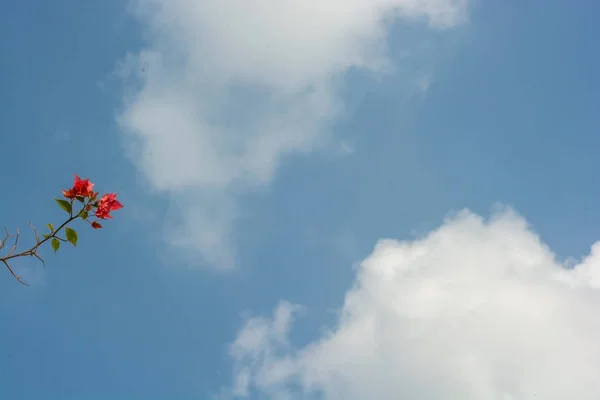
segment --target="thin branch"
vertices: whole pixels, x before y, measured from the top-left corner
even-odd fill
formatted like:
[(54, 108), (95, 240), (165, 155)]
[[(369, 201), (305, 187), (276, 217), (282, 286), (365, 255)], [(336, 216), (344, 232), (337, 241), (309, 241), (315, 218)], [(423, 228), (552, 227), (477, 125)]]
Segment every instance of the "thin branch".
[(20, 235), (19, 229), (18, 228), (16, 229), (15, 242), (13, 246), (9, 252), (6, 258), (10, 258), (13, 252), (16, 250), (18, 243)]
[(5, 238), (1, 241), (0, 242), (0, 249), (4, 248), (5, 245), (7, 240), (10, 238), (10, 235), (8, 230), (5, 226), (4, 230), (5, 229), (6, 234)]
[(34, 252), (33, 254), (32, 252), (32, 256), (36, 257), (39, 261), (40, 260), (44, 268), (46, 268), (45, 262), (43, 258), (40, 257), (37, 253), (38, 252)]
[[(30, 221), (29, 224), (34, 233), (36, 241), (35, 245), (29, 249), (13, 254), (17, 248), (20, 236), (20, 232), (18, 228), (16, 229), (15, 240), (14, 244), (8, 254), (4, 257), (0, 257), (0, 261), (4, 264), (14, 278), (20, 283), (26, 286), (30, 286), (22, 280), (13, 270), (7, 261), (16, 257), (30, 256), (35, 257), (42, 262), (44, 269), (45, 267), (45, 262), (41, 256), (37, 253), (40, 246), (47, 241), (53, 238), (65, 242), (68, 240), (62, 238), (57, 235), (62, 228), (75, 219), (78, 218), (80, 213), (75, 216), (72, 216), (49, 235), (42, 240), (41, 241), (36, 229)], [(7, 237), (0, 243), (0, 249), (5, 246), (6, 241), (11, 236), (6, 227), (5, 229)]]
[(26, 286), (31, 286), (21, 280), (20, 276), (16, 275), (8, 263), (8, 262), (3, 259), (0, 259), (0, 261), (2, 261), (8, 269), (14, 278), (20, 283)]
[(29, 221), (29, 225), (32, 230), (33, 230), (36, 241), (36, 245), (38, 245), (39, 247), (40, 242), (39, 237), (37, 231), (33, 225), (32, 225), (31, 221)]

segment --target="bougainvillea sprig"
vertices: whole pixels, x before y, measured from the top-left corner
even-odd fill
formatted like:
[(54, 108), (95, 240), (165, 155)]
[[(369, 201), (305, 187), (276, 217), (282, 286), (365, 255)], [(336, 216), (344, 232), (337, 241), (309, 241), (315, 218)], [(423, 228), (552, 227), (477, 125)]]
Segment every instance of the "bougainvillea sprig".
[[(28, 256), (37, 258), (45, 267), (45, 262), (38, 252), (40, 246), (49, 241), (54, 252), (58, 251), (62, 242), (68, 242), (76, 247), (78, 240), (78, 232), (66, 225), (79, 218), (95, 229), (103, 228), (99, 220), (112, 219), (111, 212), (121, 209), (123, 205), (116, 199), (116, 193), (108, 193), (99, 197), (99, 193), (94, 191), (94, 184), (87, 179), (82, 179), (75, 174), (73, 187), (62, 191), (64, 199), (55, 199), (56, 203), (70, 216), (56, 229), (52, 223), (47, 224), (49, 232), (43, 234), (43, 239), (40, 238), (36, 229), (30, 222), (29, 224), (34, 234), (36, 243), (29, 249), (17, 252), (20, 234), (18, 228), (15, 235), (10, 235), (8, 229), (5, 228), (6, 236), (0, 242), (0, 250), (5, 248), (9, 239), (14, 238), (13, 245), (5, 256), (0, 257), (0, 262), (2, 262), (16, 280), (24, 285), (29, 286), (14, 271), (8, 262), (15, 258)], [(64, 237), (58, 234), (64, 230)], [(97, 219), (92, 220), (93, 216)]]

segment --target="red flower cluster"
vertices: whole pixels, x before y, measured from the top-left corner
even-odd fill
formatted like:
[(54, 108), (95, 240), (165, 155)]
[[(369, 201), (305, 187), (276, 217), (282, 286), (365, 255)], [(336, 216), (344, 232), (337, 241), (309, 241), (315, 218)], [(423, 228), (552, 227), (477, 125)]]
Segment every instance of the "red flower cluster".
[(96, 217), (102, 219), (111, 218), (113, 217), (108, 214), (112, 211), (118, 210), (123, 207), (121, 203), (116, 199), (116, 194), (112, 193), (109, 193), (102, 196), (100, 200), (95, 213)]
[[(110, 212), (123, 208), (123, 206), (116, 198), (116, 193), (108, 193), (103, 195), (100, 200), (96, 200), (98, 196), (98, 192), (93, 191), (94, 184), (88, 181), (90, 179), (82, 179), (77, 175), (75, 174), (73, 187), (70, 189), (62, 191), (65, 198), (70, 199), (72, 204), (75, 199), (84, 202), (85, 206), (84, 206), (82, 219), (87, 220), (87, 213), (93, 210), (97, 219), (105, 219), (112, 218)], [(98, 229), (103, 226), (97, 221), (92, 221), (91, 225), (94, 229)]]
[(71, 189), (62, 191), (65, 198), (71, 199), (72, 200), (78, 197), (92, 197), (98, 194), (93, 192), (94, 183), (89, 182), (89, 179), (82, 180), (80, 177), (75, 174), (73, 187)]

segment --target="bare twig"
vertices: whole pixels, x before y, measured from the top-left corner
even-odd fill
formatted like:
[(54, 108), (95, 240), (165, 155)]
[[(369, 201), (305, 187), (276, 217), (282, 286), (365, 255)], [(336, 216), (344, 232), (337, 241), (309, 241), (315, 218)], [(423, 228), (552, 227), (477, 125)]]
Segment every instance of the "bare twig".
[(33, 225), (32, 225), (31, 221), (29, 221), (29, 225), (32, 230), (33, 230), (36, 241), (36, 245), (39, 245), (40, 243), (39, 237), (37, 231)]
[(44, 259), (40, 257), (37, 253), (38, 252), (36, 252), (31, 255), (35, 257), (39, 260), (40, 260), (44, 268), (46, 267), (45, 264), (45, 263)]
[(18, 242), (20, 235), (19, 229), (18, 228), (16, 229), (15, 242), (13, 246), (9, 252), (7, 256), (7, 258), (9, 258), (11, 257), (13, 252), (16, 250), (18, 243)]
[(4, 248), (5, 245), (7, 240), (9, 239), (10, 235), (8, 230), (5, 226), (4, 230), (5, 229), (6, 234), (5, 238), (1, 241), (0, 242), (0, 249)]
[(20, 283), (26, 286), (30, 286), (28, 284), (21, 280), (20, 276), (16, 275), (6, 260), (2, 259), (0, 259), (5, 265), (14, 278)]
[[(62, 242), (67, 242), (67, 240), (58, 236), (58, 233), (70, 222), (79, 217), (80, 213), (76, 215), (72, 215), (55, 230), (52, 231), (49, 235), (45, 235), (44, 239), (40, 240), (38, 233), (35, 227), (29, 221), (29, 225), (34, 233), (36, 244), (29, 249), (16, 253), (15, 252), (17, 248), (20, 235), (19, 229), (16, 229), (15, 240), (14, 244), (6, 256), (0, 258), (0, 260), (6, 267), (15, 279), (22, 284), (28, 286), (30, 286), (22, 280), (21, 277), (16, 274), (8, 262), (9, 260), (14, 258), (28, 256), (37, 258), (42, 263), (45, 269), (45, 262), (42, 257), (38, 254), (38, 250), (43, 243), (55, 238)], [(11, 236), (5, 227), (6, 237), (0, 244), (0, 249), (5, 246), (6, 242)]]

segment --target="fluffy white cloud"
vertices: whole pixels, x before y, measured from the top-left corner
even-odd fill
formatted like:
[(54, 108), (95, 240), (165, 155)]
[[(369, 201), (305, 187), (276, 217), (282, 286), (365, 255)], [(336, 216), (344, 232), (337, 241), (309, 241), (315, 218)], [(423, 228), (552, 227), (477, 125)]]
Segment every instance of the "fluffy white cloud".
[(282, 157), (291, 153), (307, 152), (327, 143), (326, 134), (329, 125), (343, 107), (335, 92), (345, 71), (353, 67), (383, 72), (390, 67), (386, 53), (386, 33), (390, 22), (397, 18), (423, 22), (438, 30), (451, 27), (465, 20), (466, 0), (167, 0), (135, 0), (132, 8), (146, 31), (148, 47), (124, 61), (123, 70), (132, 77), (124, 109), (118, 121), (132, 144), (131, 153), (135, 163), (154, 188), (178, 199), (178, 193), (186, 192), (186, 200), (173, 203), (182, 217), (169, 236), (175, 244), (200, 249), (210, 263), (224, 265), (232, 263), (228, 238), (236, 213), (235, 196), (243, 191), (268, 184), (272, 179)]
[(506, 209), (486, 221), (470, 212), (463, 212), (423, 238), (412, 241), (381, 240), (371, 255), (362, 262), (353, 288), (347, 293), (336, 327), (305, 347), (295, 348), (287, 340), (294, 308), (287, 303), (280, 304), (272, 318), (249, 319), (230, 349), (236, 365), (233, 397), (240, 398), (253, 393), (264, 399), (305, 399), (452, 400), (599, 399), (600, 393), (600, 241), (593, 246), (591, 255), (573, 268), (565, 268), (520, 217)]

